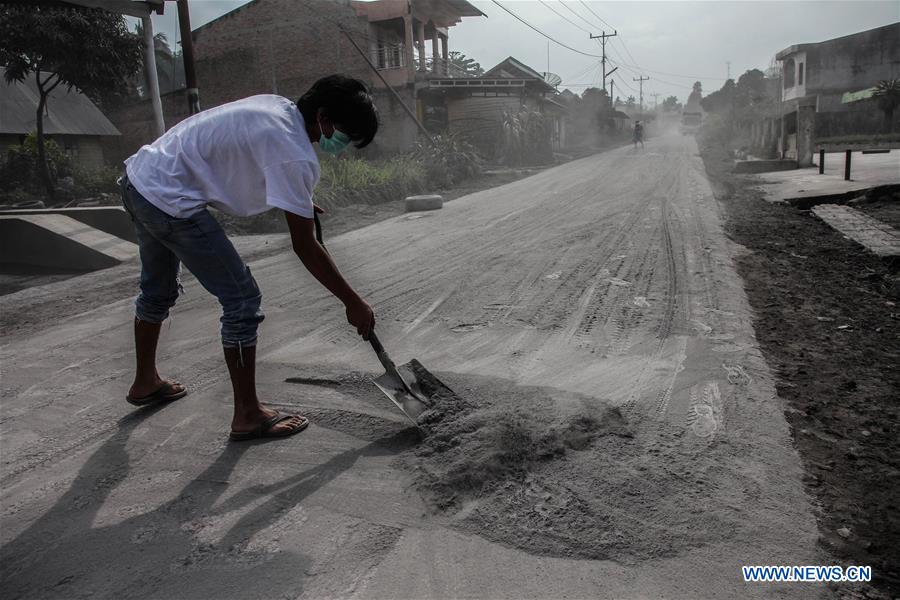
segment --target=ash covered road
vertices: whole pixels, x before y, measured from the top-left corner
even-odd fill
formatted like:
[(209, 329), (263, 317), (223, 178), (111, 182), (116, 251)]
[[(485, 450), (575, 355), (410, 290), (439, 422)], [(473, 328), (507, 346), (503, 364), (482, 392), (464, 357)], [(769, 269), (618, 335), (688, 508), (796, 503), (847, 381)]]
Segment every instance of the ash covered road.
[(374, 304), (381, 339), (400, 363), (415, 356), (472, 403), (526, 415), (539, 430), (589, 413), (598, 432), (588, 442), (531, 465), (514, 479), (442, 504), (422, 484), (421, 472), (441, 468), (440, 459), (415, 451), (421, 442), (366, 378), (381, 372), (371, 349), (346, 325), (340, 305), (315, 283), (291, 254), (279, 254), (250, 263), (263, 291), (267, 319), (261, 328), (258, 378), (265, 401), (309, 414), (313, 426), (296, 438), (246, 446), (226, 443), (231, 396), (217, 335), (218, 306), (193, 280), (187, 286), (161, 341), (160, 369), (189, 385), (188, 398), (157, 410), (134, 411), (123, 400), (131, 372), (131, 302), (123, 299), (2, 342), (2, 585), (4, 597), (227, 598), (289, 598), (754, 597), (818, 595), (822, 588), (741, 583), (741, 564), (822, 564), (812, 510), (801, 484), (802, 472), (772, 379), (754, 340), (747, 300), (731, 262), (738, 249), (728, 242), (693, 139), (673, 135), (651, 139), (643, 150), (623, 148), (562, 165), (523, 180), (456, 200), (440, 211), (404, 215), (325, 241), (346, 276)]

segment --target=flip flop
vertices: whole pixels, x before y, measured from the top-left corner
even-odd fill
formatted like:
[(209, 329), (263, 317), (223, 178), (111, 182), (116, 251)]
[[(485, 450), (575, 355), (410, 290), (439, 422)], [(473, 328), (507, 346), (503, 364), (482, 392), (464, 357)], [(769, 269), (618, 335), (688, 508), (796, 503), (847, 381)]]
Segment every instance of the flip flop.
[(176, 382), (165, 382), (162, 386), (152, 393), (146, 396), (140, 397), (127, 396), (126, 401), (135, 406), (141, 407), (153, 404), (173, 401), (184, 397), (187, 393), (187, 389), (183, 387), (180, 391), (173, 391), (176, 385), (182, 385)]
[[(300, 415), (283, 415), (276, 411), (275, 414), (262, 422), (255, 428), (246, 432), (236, 432), (232, 431), (229, 436), (231, 441), (244, 441), (263, 438), (279, 438), (291, 436), (302, 431), (308, 427), (309, 421), (307, 418)], [(303, 420), (295, 427), (284, 431), (273, 431), (274, 426), (281, 422), (295, 417), (299, 417)]]

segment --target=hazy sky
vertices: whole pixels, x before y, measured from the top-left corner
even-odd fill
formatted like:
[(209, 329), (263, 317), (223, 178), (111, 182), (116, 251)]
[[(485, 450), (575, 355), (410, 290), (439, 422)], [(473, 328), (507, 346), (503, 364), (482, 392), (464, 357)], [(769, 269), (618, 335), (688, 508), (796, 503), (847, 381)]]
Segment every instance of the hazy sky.
[[(702, 81), (705, 94), (719, 88), (726, 78), (728, 60), (733, 78), (751, 68), (767, 69), (777, 51), (794, 44), (821, 41), (900, 21), (900, 1), (764, 1), (742, 2), (720, 1), (653, 1), (601, 2), (589, 0), (498, 0), (504, 6), (559, 42), (589, 54), (600, 54), (599, 41), (588, 39), (588, 31), (596, 35), (616, 29), (619, 35), (607, 42), (607, 55), (618, 67), (614, 91), (617, 96), (637, 95), (638, 83), (632, 80), (642, 74), (651, 78), (643, 83), (645, 103), (652, 106), (654, 92), (660, 94), (659, 101), (671, 94), (684, 101), (694, 80)], [(488, 17), (466, 18), (450, 30), (450, 49), (461, 51), (488, 68), (511, 55), (538, 71), (547, 71), (547, 39), (510, 15), (491, 0), (469, 0)], [(580, 93), (589, 85), (601, 87), (599, 58), (577, 54), (550, 41), (550, 70), (564, 78), (560, 90), (567, 87)], [(190, 0), (193, 28), (247, 2), (243, 0)], [(163, 16), (154, 17), (156, 30), (166, 32), (172, 42), (176, 36), (176, 12), (172, 5)]]

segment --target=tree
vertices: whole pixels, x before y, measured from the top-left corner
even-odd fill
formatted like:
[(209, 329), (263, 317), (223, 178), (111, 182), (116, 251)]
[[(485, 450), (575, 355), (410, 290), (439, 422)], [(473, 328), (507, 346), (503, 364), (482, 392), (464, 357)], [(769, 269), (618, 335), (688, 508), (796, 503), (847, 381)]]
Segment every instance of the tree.
[(900, 79), (893, 79), (879, 81), (873, 94), (880, 109), (884, 112), (887, 132), (892, 133), (894, 124), (893, 118), (895, 109), (900, 107)]
[(697, 93), (702, 95), (702, 85), (700, 81), (697, 81), (693, 84), (692, 91)]
[(635, 96), (631, 95), (627, 97), (626, 103), (626, 107), (629, 109), (634, 109), (636, 105), (636, 101)]
[[(183, 57), (181, 50), (174, 51), (165, 33), (159, 32), (154, 35), (154, 50), (157, 75), (160, 93), (165, 94), (172, 91), (186, 88), (186, 81)], [(141, 77), (134, 79), (136, 87), (141, 87), (140, 94), (143, 98), (148, 96), (150, 87), (149, 80), (149, 74), (144, 71)], [(138, 22), (136, 26), (136, 33), (142, 40), (144, 35), (142, 23)]]
[(483, 75), (485, 71), (478, 62), (462, 53), (457, 51), (451, 51), (449, 54), (449, 61), (452, 68), (456, 75), (467, 77), (475, 77)]
[(98, 103), (102, 95), (119, 86), (141, 68), (141, 39), (127, 30), (123, 16), (98, 9), (75, 7), (6, 4), (0, 7), (0, 64), (5, 65), (5, 83), (22, 82), (29, 76), (34, 76), (39, 94), (36, 115), (36, 135), (41, 177), (50, 199), (54, 198), (54, 182), (47, 164), (43, 121), (50, 94), (60, 85), (66, 85), (68, 89), (77, 88)]
[(676, 112), (680, 110), (681, 106), (676, 96), (670, 96), (665, 98), (662, 104), (662, 108), (664, 112)]

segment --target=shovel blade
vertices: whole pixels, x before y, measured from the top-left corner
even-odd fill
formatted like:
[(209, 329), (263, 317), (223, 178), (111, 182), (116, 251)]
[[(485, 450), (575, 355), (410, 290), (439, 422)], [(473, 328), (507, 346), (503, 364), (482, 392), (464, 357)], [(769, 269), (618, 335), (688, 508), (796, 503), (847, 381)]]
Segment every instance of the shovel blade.
[(430, 407), (427, 404), (410, 393), (402, 380), (388, 373), (385, 373), (374, 380), (375, 385), (416, 425), (416, 418)]

